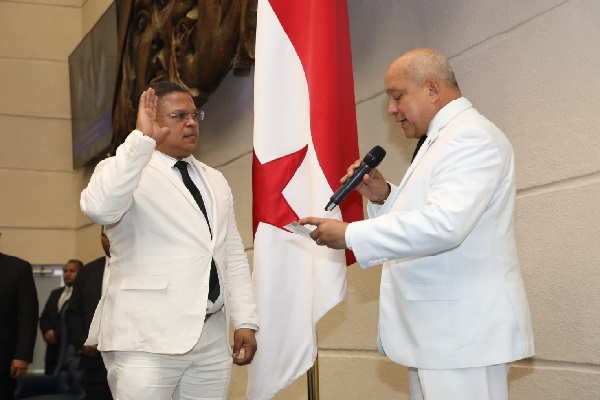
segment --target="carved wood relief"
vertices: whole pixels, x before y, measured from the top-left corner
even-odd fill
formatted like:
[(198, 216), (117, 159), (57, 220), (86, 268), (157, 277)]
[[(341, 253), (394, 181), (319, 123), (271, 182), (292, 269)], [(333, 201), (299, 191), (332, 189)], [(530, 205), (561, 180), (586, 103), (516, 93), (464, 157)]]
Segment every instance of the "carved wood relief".
[(233, 67), (235, 74), (243, 74), (248, 72), (254, 60), (257, 0), (117, 0), (119, 21), (118, 34), (119, 50), (118, 68), (113, 107), (113, 135), (111, 149), (111, 155), (134, 127), (139, 96), (149, 83), (164, 80), (170, 80), (180, 83), (192, 93), (196, 106), (200, 107), (208, 101), (209, 97)]

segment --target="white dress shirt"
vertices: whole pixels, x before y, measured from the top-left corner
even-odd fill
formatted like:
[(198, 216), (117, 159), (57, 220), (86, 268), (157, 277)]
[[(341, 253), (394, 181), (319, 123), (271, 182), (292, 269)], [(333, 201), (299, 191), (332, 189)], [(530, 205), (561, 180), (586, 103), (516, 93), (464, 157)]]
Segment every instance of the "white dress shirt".
[[(188, 163), (188, 170), (190, 177), (200, 192), (203, 202), (204, 202), (209, 224), (213, 227), (212, 216), (212, 200), (205, 183), (195, 165), (189, 158), (181, 159)], [(224, 304), (223, 294), (224, 290), (221, 277), (219, 275), (219, 281), (220, 289), (219, 296), (214, 303), (210, 300), (207, 299), (206, 313), (211, 314), (221, 309)], [(161, 156), (161, 158), (170, 168), (179, 179), (182, 179), (181, 173), (175, 166), (175, 164), (178, 160), (159, 151), (156, 152)]]
[(66, 301), (70, 299), (72, 292), (72, 286), (65, 286), (61, 295), (59, 298), (57, 305), (58, 310), (59, 314), (66, 302)]

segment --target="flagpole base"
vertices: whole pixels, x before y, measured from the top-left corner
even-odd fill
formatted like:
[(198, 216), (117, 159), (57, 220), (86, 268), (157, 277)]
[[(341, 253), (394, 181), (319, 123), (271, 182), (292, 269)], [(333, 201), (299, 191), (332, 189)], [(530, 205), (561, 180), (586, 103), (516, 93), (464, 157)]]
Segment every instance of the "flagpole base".
[(318, 357), (318, 353), (314, 364), (307, 373), (308, 398), (308, 400), (319, 400), (319, 378)]

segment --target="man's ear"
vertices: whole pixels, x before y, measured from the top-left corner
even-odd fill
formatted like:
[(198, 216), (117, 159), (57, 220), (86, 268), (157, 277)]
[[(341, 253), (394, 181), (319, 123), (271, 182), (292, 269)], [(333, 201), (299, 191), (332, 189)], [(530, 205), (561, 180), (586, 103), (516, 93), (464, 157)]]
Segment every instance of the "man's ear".
[(440, 82), (437, 78), (433, 77), (430, 77), (425, 80), (425, 87), (427, 88), (428, 92), (429, 98), (434, 102), (438, 100), (440, 96), (441, 86)]

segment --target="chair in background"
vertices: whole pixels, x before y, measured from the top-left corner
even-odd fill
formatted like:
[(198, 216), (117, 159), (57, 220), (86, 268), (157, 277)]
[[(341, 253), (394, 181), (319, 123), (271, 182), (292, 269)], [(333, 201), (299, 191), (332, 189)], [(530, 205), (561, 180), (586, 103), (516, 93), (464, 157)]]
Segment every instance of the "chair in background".
[(14, 400), (74, 400), (79, 398), (83, 395), (83, 391), (80, 381), (82, 371), (79, 367), (79, 357), (73, 345), (69, 344), (68, 332), (66, 327), (65, 314), (68, 304), (61, 309), (60, 320), (60, 339), (59, 356), (56, 368), (52, 375), (45, 375), (29, 374), (22, 377), (18, 378)]

